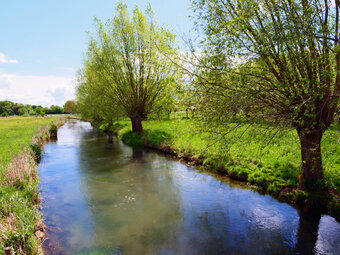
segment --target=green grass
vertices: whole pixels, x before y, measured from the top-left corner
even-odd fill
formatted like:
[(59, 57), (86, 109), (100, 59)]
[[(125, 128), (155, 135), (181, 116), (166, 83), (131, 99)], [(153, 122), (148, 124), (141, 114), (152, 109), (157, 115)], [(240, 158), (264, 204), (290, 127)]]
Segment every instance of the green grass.
[[(11, 117), (7, 118), (0, 118), (0, 254), (4, 253), (3, 247), (12, 246), (16, 254), (37, 254), (40, 247), (41, 241), (35, 237), (35, 231), (43, 229), (43, 224), (42, 217), (37, 208), (39, 207), (39, 193), (37, 188), (39, 181), (34, 161), (41, 152), (40, 147), (44, 140), (50, 137), (50, 129), (55, 132), (55, 124), (59, 119), (56, 117)], [(42, 126), (48, 126), (42, 130)]]
[[(298, 187), (298, 178), (301, 168), (301, 156), (299, 140), (296, 131), (287, 129), (279, 132), (272, 138), (267, 132), (272, 128), (263, 124), (257, 124), (248, 129), (244, 126), (235, 130), (221, 139), (220, 135), (199, 132), (197, 126), (193, 121), (178, 117), (171, 120), (151, 120), (142, 122), (145, 132), (143, 137), (135, 137), (131, 136), (131, 127), (129, 121), (121, 121), (125, 126), (120, 132), (121, 139), (129, 144), (133, 144), (139, 139), (137, 143), (142, 144), (146, 139), (149, 144), (158, 145), (165, 143), (169, 146), (179, 149), (179, 156), (184, 155), (199, 156), (203, 157), (203, 166), (214, 171), (225, 172), (232, 176), (246, 178), (249, 183), (255, 184), (268, 193), (277, 194), (285, 186)], [(340, 192), (340, 126), (332, 126), (324, 135), (322, 142), (322, 151), (325, 179), (327, 187)], [(231, 122), (230, 126), (237, 125)]]
[(31, 143), (32, 137), (37, 133), (41, 126), (48, 125), (53, 121), (57, 120), (59, 118), (52, 116), (45, 117), (18, 117), (0, 118), (0, 171), (3, 171), (12, 159), (22, 151), (24, 147), (28, 147)]

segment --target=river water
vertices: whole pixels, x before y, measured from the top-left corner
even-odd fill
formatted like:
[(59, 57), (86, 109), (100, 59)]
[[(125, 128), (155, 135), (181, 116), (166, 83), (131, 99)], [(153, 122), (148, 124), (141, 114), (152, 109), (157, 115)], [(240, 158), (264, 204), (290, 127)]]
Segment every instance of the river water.
[(44, 201), (42, 210), (47, 229), (47, 240), (43, 243), (47, 254), (208, 254), (340, 254), (340, 224), (332, 217), (325, 215), (320, 216), (303, 213), (287, 204), (279, 202), (269, 196), (245, 189), (226, 180), (202, 172), (154, 152), (135, 150), (117, 141), (108, 145), (106, 138), (95, 133), (89, 123), (70, 119), (58, 132), (58, 141), (45, 145), (45, 153), (38, 168), (41, 182), (41, 195)]

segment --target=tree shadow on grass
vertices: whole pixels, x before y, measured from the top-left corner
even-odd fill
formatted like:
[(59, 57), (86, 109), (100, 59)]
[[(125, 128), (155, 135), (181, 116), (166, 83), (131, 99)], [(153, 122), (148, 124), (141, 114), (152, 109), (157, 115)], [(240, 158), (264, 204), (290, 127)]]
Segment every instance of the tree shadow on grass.
[(155, 146), (160, 145), (164, 143), (168, 143), (172, 140), (172, 136), (168, 133), (164, 131), (160, 130), (151, 130), (147, 129), (142, 133), (135, 133), (131, 131), (126, 132), (122, 135), (121, 140), (125, 143), (133, 147), (141, 147), (147, 144)]

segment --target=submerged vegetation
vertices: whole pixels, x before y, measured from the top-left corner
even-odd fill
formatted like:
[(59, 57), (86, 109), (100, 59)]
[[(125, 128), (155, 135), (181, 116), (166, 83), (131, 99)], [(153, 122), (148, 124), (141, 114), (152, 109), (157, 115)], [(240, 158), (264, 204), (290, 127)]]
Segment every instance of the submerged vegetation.
[[(0, 143), (1, 152), (0, 157), (0, 247), (12, 247), (16, 254), (38, 254), (42, 252), (40, 247), (44, 237), (44, 226), (41, 214), (39, 213), (40, 202), (38, 186), (39, 181), (36, 166), (40, 159), (42, 146), (47, 140), (56, 135), (56, 128), (64, 123), (64, 119), (59, 119), (55, 117), (12, 117), (0, 119), (0, 134), (1, 138)], [(0, 254), (3, 254), (4, 250), (0, 248)]]

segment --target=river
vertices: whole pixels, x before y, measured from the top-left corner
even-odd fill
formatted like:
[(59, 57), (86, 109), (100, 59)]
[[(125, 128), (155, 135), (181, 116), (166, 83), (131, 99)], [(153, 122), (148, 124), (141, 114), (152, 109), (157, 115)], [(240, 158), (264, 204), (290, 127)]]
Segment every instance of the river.
[(108, 145), (106, 138), (96, 133), (88, 122), (69, 120), (59, 131), (57, 141), (44, 146), (45, 151), (38, 169), (41, 183), (42, 211), (47, 228), (47, 240), (43, 243), (46, 254), (183, 254), (340, 254), (340, 224), (331, 216), (306, 214), (287, 204), (232, 183), (225, 178), (221, 178), (205, 173), (157, 153), (144, 150), (134, 150), (118, 141)]

